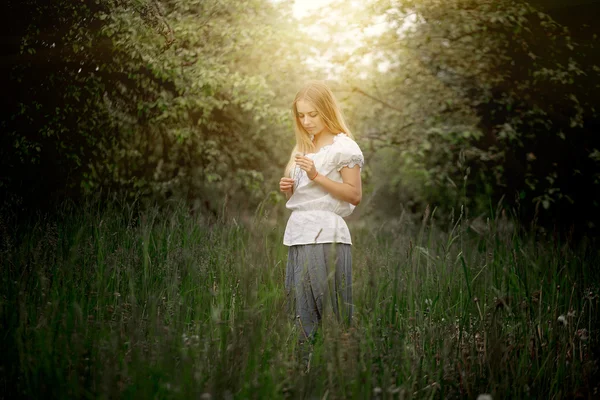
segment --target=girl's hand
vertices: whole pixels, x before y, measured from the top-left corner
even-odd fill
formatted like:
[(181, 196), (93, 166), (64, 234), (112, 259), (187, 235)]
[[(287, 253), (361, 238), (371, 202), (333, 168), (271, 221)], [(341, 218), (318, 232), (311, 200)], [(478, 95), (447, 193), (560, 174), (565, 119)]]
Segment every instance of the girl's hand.
[(291, 194), (293, 191), (294, 183), (294, 179), (285, 177), (280, 178), (280, 191), (287, 194)]
[(295, 161), (298, 166), (303, 170), (306, 171), (308, 177), (312, 180), (317, 176), (317, 171), (314, 164), (313, 160), (305, 156), (297, 155), (295, 157)]

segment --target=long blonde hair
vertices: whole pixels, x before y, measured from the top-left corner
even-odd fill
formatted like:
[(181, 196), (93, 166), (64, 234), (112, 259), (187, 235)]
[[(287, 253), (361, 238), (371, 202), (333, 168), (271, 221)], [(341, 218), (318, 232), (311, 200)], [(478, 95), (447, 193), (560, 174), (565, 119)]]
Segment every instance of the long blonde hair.
[(308, 81), (303, 88), (299, 90), (293, 102), (291, 111), (294, 119), (294, 127), (296, 140), (296, 144), (291, 153), (290, 158), (285, 169), (284, 176), (291, 177), (291, 173), (295, 167), (295, 154), (300, 153), (304, 154), (313, 152), (315, 148), (309, 133), (303, 127), (298, 116), (297, 107), (297, 102), (303, 100), (312, 104), (318, 112), (328, 130), (336, 134), (343, 132), (351, 138), (353, 138), (352, 133), (346, 125), (342, 112), (336, 99), (329, 87), (323, 81)]

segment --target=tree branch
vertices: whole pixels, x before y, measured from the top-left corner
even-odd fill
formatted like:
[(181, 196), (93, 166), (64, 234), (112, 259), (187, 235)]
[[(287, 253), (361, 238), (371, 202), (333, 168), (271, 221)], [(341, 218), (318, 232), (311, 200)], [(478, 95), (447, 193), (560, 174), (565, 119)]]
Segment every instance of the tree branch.
[(350, 91), (355, 92), (361, 94), (373, 100), (382, 104), (388, 108), (389, 108), (398, 112), (401, 113), (404, 111), (399, 108), (398, 108), (387, 102), (369, 94), (357, 87), (352, 87)]

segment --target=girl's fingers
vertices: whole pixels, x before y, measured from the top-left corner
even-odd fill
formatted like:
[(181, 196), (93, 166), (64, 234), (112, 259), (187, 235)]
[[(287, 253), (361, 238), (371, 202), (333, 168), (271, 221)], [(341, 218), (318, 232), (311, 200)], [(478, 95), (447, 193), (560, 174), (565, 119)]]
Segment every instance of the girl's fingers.
[(304, 168), (308, 168), (312, 165), (306, 162), (301, 162), (303, 163), (297, 163), (300, 167), (304, 169)]
[(313, 162), (312, 160), (306, 157), (302, 157), (300, 158), (296, 158), (295, 161), (298, 164), (309, 164)]

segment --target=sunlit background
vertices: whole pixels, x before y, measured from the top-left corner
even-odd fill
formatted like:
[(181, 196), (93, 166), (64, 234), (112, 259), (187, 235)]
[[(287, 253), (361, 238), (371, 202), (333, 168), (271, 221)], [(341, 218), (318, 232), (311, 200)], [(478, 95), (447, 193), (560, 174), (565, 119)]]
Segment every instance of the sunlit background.
[[(364, 44), (364, 37), (378, 36), (391, 26), (386, 22), (385, 15), (373, 16), (366, 12), (360, 12), (368, 10), (369, 2), (352, 1), (344, 3), (346, 7), (350, 7), (353, 12), (349, 14), (337, 12), (335, 5), (341, 2), (334, 0), (310, 1), (294, 0), (293, 14), (300, 24), (300, 29), (313, 37), (326, 38), (337, 45), (326, 52), (319, 52), (318, 48), (311, 48), (319, 55), (309, 55), (305, 61), (308, 68), (326, 70), (324, 79), (336, 79), (345, 68), (331, 61), (336, 57), (352, 54)], [(361, 65), (370, 65), (373, 61), (373, 54), (369, 52), (363, 54), (360, 60)], [(323, 22), (331, 23), (336, 26), (336, 33), (332, 34), (323, 26)], [(381, 72), (385, 72), (390, 62), (386, 60), (378, 63), (378, 68)], [(366, 79), (368, 75), (365, 71), (359, 74), (361, 79)]]
[(300, 19), (308, 15), (310, 11), (315, 11), (322, 7), (331, 3), (331, 0), (323, 0), (319, 1), (313, 0), (294, 0), (293, 9), (293, 14), (295, 18)]

